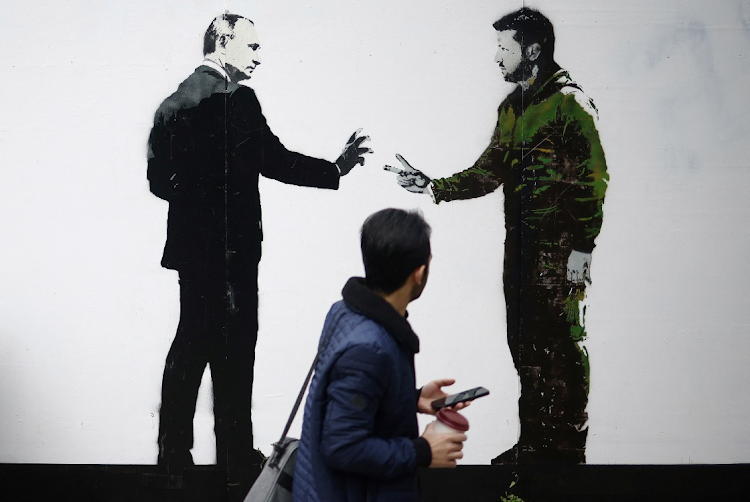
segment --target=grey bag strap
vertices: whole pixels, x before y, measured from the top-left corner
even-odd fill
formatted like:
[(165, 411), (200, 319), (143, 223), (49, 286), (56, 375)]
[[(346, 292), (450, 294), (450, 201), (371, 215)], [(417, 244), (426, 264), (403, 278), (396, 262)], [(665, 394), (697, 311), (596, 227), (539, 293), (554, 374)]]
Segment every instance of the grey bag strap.
[(292, 411), (281, 436), (278, 442), (273, 444), (276, 455), (273, 456), (272, 462), (277, 461), (281, 458), (280, 454), (285, 447), (285, 440), (300, 406), (302, 400), (305, 392), (309, 384), (322, 351), (329, 334), (334, 324), (334, 320), (332, 320), (326, 329), (320, 343), (317, 353), (309, 370), (307, 376), (298, 396)]

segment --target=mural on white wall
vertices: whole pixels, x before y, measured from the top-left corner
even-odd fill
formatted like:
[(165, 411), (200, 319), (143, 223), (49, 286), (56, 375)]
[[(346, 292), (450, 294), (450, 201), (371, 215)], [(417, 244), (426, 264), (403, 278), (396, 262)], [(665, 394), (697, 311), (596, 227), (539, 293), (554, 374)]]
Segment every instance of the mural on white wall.
[[(576, 248), (542, 222), (533, 233), (517, 230), (536, 222), (508, 209), (507, 191), (524, 181), (507, 181), (491, 147), (486, 187), (460, 192), (461, 170), (474, 164), (493, 140), (501, 106), (518, 111), (512, 95), (533, 98), (494, 64), (499, 39), (491, 23), (526, 6), (538, 10), (553, 23), (556, 42), (554, 58), (583, 91), (567, 85), (559, 96), (587, 111), (590, 96), (599, 111), (596, 126), (611, 178), (589, 278), (578, 283), (567, 313), (584, 312), (590, 370), (585, 413), (570, 423), (586, 421), (585, 460), (590, 464), (736, 463), (749, 461), (750, 379), (750, 276), (748, 215), (750, 111), (750, 0), (471, 0), (322, 0), (318, 2), (263, 0), (138, 0), (110, 2), (28, 0), (4, 3), (0, 24), (0, 370), (0, 461), (12, 463), (152, 464), (157, 460), (165, 360), (181, 323), (182, 289), (205, 290), (218, 312), (230, 298), (220, 285), (185, 280), (177, 262), (190, 259), (169, 252), (172, 240), (200, 238), (184, 222), (207, 215), (194, 213), (174, 222), (174, 201), (153, 196), (146, 172), (145, 146), (153, 132), (152, 153), (164, 169), (151, 170), (155, 190), (168, 199), (181, 181), (163, 153), (187, 156), (193, 147), (172, 150), (164, 141), (200, 108), (201, 86), (167, 101), (155, 125), (154, 112), (185, 82), (213, 74), (190, 76), (203, 61), (203, 35), (214, 16), (226, 11), (252, 18), (263, 58), (260, 63), (222, 65), (227, 74), (252, 69), (251, 89), (230, 78), (220, 95), (258, 96), (253, 116), (291, 152), (298, 152), (329, 169), (358, 126), (371, 137), (375, 152), (339, 180), (339, 190), (305, 188), (258, 176), (263, 212), (263, 257), (258, 263), (257, 343), (252, 378), (252, 439), (265, 455), (279, 435), (315, 352), (324, 316), (348, 278), (362, 273), (357, 233), (365, 217), (386, 206), (421, 210), (433, 229), (430, 287), (410, 311), (410, 322), (423, 341), (416, 361), (418, 382), (439, 374), (456, 379), (454, 391), (483, 386), (493, 392), (464, 411), (471, 424), (463, 464), (487, 464), (529, 435), (519, 420), (519, 399), (532, 401), (523, 368), (542, 366), (519, 341), (507, 343), (507, 327), (517, 325), (505, 309), (524, 300), (521, 287), (541, 289), (547, 283), (516, 280), (519, 294), (506, 299), (506, 259), (528, 259), (524, 273), (533, 274), (535, 253), (547, 252), (541, 238), (513, 244), (514, 239), (546, 233), (549, 246), (573, 246), (572, 272), (585, 268), (591, 246)], [(217, 454), (212, 373), (195, 371), (190, 387), (179, 390), (196, 410), (179, 413), (182, 432), (193, 428), (192, 462), (213, 465)], [(382, 166), (408, 170), (395, 153), (426, 178), (413, 178), (415, 186), (434, 181), (433, 196), (475, 198), (435, 204), (431, 197), (405, 191)], [(228, 244), (243, 243), (242, 274), (231, 286), (254, 284), (259, 228), (251, 227)], [(549, 256), (550, 276), (566, 283), (570, 250)], [(551, 187), (540, 193), (511, 193), (546, 211)], [(254, 292), (231, 296), (253, 313)], [(190, 162), (203, 169), (208, 150), (196, 148)], [(550, 159), (531, 144), (525, 161)], [(545, 291), (559, 309), (563, 286)], [(534, 119), (525, 108), (516, 121), (533, 127)], [(606, 177), (602, 169), (595, 198), (598, 206)], [(555, 150), (566, 135), (550, 138)], [(536, 323), (552, 322), (545, 311)], [(299, 435), (299, 418), (290, 433)]]
[(506, 236), (503, 279), (506, 308), (508, 345), (520, 380), (519, 418), (520, 432), (518, 443), (492, 460), (493, 464), (528, 463), (585, 463), (589, 371), (588, 356), (582, 343), (586, 336), (581, 303), (585, 297), (586, 282), (591, 283), (590, 267), (592, 252), (603, 221), (602, 209), (608, 178), (604, 154), (596, 127), (597, 110), (578, 84), (554, 60), (555, 35), (552, 23), (540, 12), (526, 7), (497, 19), (493, 26), (497, 32), (497, 52), (494, 58), (506, 81), (516, 86), (500, 105), (498, 121), (489, 145), (472, 167), (446, 178), (430, 179), (397, 154), (403, 168), (385, 167), (397, 174), (397, 183), (412, 193), (430, 194), (436, 203), (481, 197), (503, 186)]
[(179, 272), (180, 298), (180, 321), (165, 363), (159, 419), (158, 464), (173, 473), (195, 464), (190, 451), (193, 446), (193, 420), (202, 377), (209, 364), (212, 381), (217, 464), (229, 470), (230, 481), (251, 475), (251, 465), (260, 465), (265, 457), (253, 447), (251, 407), (258, 325), (258, 265), (261, 257), (262, 229), (259, 176), (299, 186), (338, 189), (340, 177), (349, 173), (356, 165), (364, 165), (364, 154), (371, 150), (360, 145), (368, 138), (355, 131), (335, 163), (288, 151), (269, 128), (255, 93), (247, 83), (261, 62), (261, 45), (252, 20), (235, 14), (224, 13), (212, 21), (204, 36), (204, 61), (157, 110), (148, 145), (148, 176), (151, 192), (170, 203), (162, 266)]

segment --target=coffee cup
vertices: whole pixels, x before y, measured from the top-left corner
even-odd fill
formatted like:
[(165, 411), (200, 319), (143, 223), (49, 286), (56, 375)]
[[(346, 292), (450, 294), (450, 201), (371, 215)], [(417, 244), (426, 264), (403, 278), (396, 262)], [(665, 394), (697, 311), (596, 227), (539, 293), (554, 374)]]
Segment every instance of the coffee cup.
[(469, 428), (469, 424), (467, 419), (459, 413), (453, 410), (446, 409), (442, 409), (436, 413), (436, 419), (434, 427), (434, 431), (437, 433), (455, 433), (453, 432), (465, 433)]

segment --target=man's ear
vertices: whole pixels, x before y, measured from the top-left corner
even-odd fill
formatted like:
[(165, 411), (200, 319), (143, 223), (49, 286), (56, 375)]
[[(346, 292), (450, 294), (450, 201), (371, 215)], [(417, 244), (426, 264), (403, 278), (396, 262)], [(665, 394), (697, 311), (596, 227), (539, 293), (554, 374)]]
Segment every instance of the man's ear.
[(412, 274), (412, 277), (416, 285), (421, 285), (423, 282), (426, 269), (426, 265), (422, 265), (416, 269), (415, 270)]
[(227, 44), (230, 38), (226, 35), (221, 35), (218, 40), (218, 45), (221, 50), (225, 50)]
[(530, 61), (534, 61), (538, 58), (541, 53), (541, 48), (539, 43), (534, 43), (526, 48), (526, 58)]

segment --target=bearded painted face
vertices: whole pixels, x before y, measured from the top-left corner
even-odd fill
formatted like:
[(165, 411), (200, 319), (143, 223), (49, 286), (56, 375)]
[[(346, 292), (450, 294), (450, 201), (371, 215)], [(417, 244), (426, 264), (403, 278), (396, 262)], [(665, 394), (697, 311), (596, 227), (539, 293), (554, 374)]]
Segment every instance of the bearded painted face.
[(518, 83), (527, 80), (532, 77), (535, 57), (528, 55), (533, 53), (536, 56), (536, 51), (528, 51), (525, 56), (523, 48), (520, 43), (516, 38), (517, 30), (504, 30), (497, 32), (498, 48), (495, 57), (495, 61), (500, 68), (504, 78), (507, 82)]

